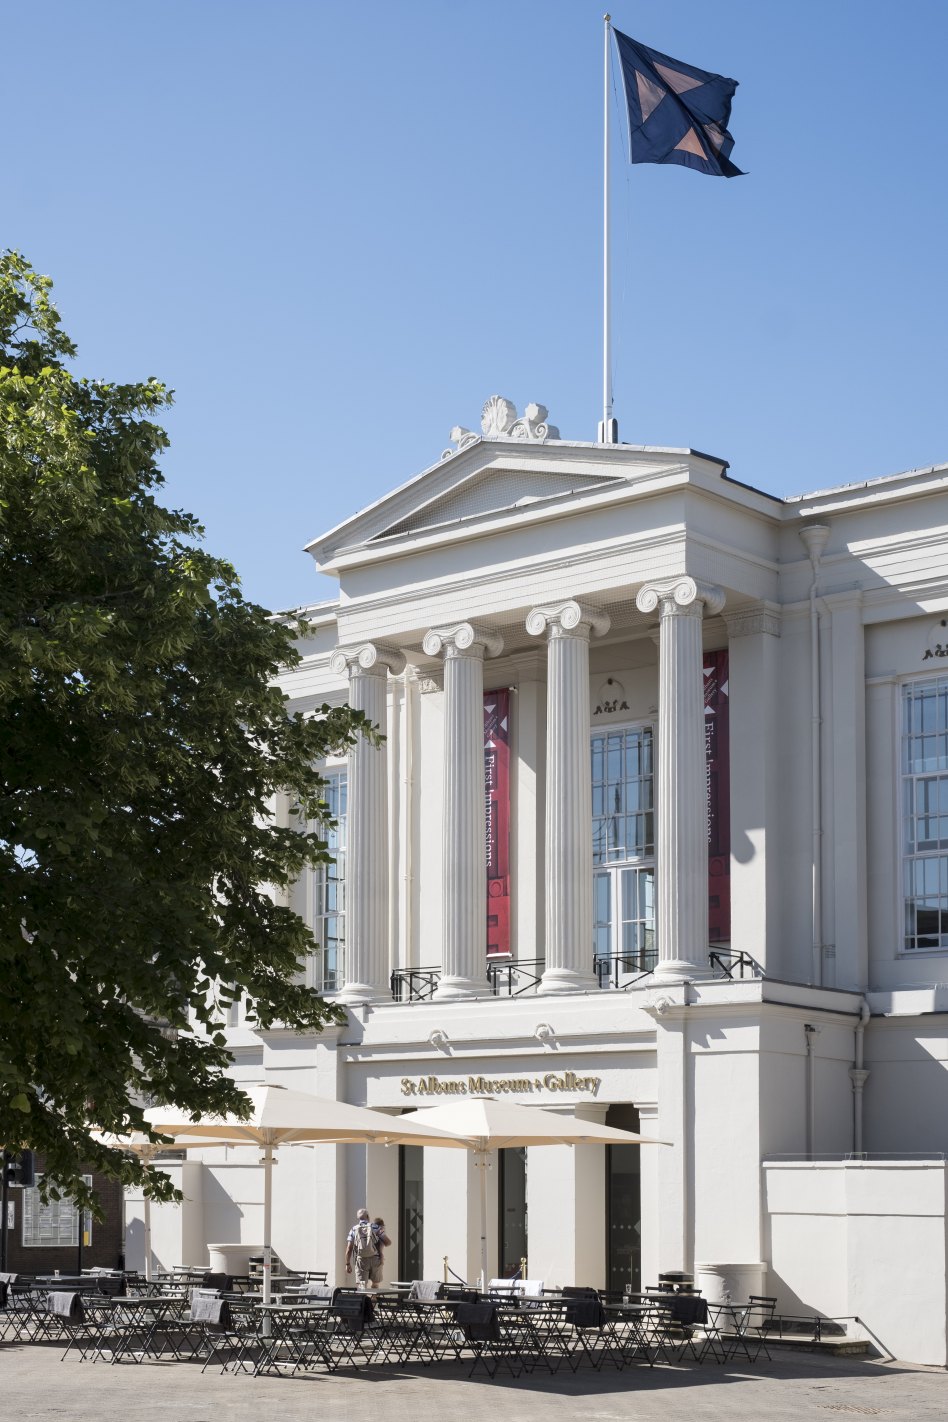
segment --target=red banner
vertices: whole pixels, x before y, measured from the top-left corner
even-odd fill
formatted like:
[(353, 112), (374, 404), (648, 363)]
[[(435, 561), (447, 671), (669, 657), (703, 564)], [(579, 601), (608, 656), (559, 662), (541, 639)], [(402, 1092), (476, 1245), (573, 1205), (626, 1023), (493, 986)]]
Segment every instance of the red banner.
[(726, 650), (705, 652), (703, 660), (707, 803), (709, 911), (709, 940), (712, 944), (730, 942), (730, 838), (728, 654)]
[(487, 955), (506, 954), (510, 952), (510, 885), (509, 862), (510, 840), (510, 801), (509, 690), (484, 693), (484, 739), (487, 887)]

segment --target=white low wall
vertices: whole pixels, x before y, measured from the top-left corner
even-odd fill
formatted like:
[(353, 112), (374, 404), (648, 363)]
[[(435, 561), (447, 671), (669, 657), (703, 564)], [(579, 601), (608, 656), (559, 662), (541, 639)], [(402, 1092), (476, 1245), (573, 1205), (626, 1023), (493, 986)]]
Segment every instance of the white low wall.
[(768, 1293), (777, 1294), (779, 1311), (861, 1320), (862, 1328), (849, 1325), (853, 1335), (869, 1338), (903, 1361), (944, 1366), (948, 1363), (946, 1340), (946, 1262), (948, 1258), (946, 1227), (946, 1165), (942, 1162), (773, 1162), (764, 1162), (764, 1201), (769, 1237)]

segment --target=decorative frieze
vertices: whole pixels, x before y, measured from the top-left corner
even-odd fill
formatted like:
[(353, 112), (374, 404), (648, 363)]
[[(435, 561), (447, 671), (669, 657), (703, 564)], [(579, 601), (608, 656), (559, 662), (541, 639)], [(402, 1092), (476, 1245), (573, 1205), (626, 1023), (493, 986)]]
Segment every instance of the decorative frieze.
[(779, 638), (781, 634), (781, 609), (776, 604), (762, 604), (757, 606), (732, 612), (724, 612), (723, 619), (727, 629), (729, 640), (758, 635), (768, 635)]

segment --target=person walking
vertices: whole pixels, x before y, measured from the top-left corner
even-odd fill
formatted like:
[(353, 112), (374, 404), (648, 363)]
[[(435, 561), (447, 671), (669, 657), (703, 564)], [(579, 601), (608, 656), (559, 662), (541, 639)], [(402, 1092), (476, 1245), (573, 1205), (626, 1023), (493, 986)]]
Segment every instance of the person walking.
[(357, 1286), (367, 1290), (378, 1287), (381, 1282), (383, 1261), (382, 1248), (392, 1242), (385, 1234), (383, 1225), (370, 1220), (368, 1209), (361, 1207), (357, 1212), (356, 1222), (349, 1232), (347, 1238), (345, 1260), (347, 1273), (355, 1272)]

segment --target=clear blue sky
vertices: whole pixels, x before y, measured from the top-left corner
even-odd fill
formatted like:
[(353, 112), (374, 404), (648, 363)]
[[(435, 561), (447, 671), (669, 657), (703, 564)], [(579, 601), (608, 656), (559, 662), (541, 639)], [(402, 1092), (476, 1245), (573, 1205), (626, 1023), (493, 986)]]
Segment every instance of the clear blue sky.
[[(601, 0), (162, 0), (45, 0), (40, 8), (0, 0), (5, 66), (6, 143), (0, 236), (51, 276), (84, 372), (123, 380), (157, 374), (178, 392), (169, 420), (168, 499), (204, 521), (210, 548), (235, 562), (249, 595), (275, 609), (332, 596), (332, 585), (317, 576), (301, 545), (438, 459), (453, 423), (475, 427), (488, 394), (545, 403), (565, 438), (594, 439), (600, 403)], [(730, 459), (734, 476), (780, 495), (948, 460), (945, 354), (948, 0), (615, 0), (614, 23), (653, 48), (740, 80), (732, 114), (733, 160), (750, 175), (726, 182), (673, 166), (622, 166), (617, 134), (615, 175), (616, 409), (624, 441), (693, 446)]]

